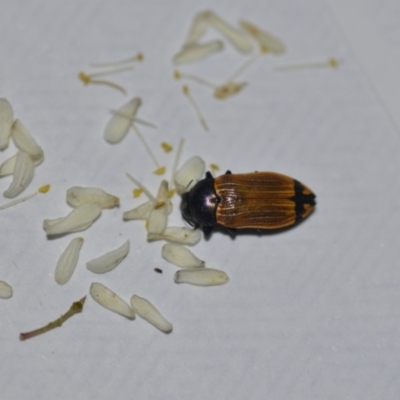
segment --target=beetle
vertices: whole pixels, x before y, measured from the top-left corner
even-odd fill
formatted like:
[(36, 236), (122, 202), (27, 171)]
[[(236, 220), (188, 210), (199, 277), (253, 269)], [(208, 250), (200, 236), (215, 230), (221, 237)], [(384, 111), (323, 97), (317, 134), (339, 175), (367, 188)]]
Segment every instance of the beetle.
[(217, 224), (227, 228), (232, 235), (239, 229), (247, 228), (262, 229), (276, 229), (290, 226), (304, 219), (313, 211), (316, 204), (315, 195), (307, 186), (288, 176), (273, 172), (259, 172), (239, 174), (233, 174), (228, 170), (225, 174), (215, 178), (208, 171), (205, 178), (196, 183), (190, 190), (182, 195), (181, 208), (182, 216), (190, 225), (201, 228), (207, 238)]

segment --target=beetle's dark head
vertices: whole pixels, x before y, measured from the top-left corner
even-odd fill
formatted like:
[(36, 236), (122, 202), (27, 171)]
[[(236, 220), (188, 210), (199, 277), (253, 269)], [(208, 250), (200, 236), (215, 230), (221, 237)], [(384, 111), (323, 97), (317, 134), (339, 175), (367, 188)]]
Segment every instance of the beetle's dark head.
[(215, 215), (217, 206), (219, 202), (219, 198), (216, 194), (214, 187), (214, 178), (207, 178), (198, 182), (190, 191), (183, 194), (181, 204), (181, 212), (184, 219), (191, 225), (195, 227), (201, 226), (206, 236), (207, 236), (211, 233), (212, 229), (216, 224), (216, 219)]
[(196, 226), (196, 222), (193, 220), (190, 209), (190, 200), (189, 196), (190, 192), (187, 192), (182, 194), (182, 196), (180, 208), (182, 216), (191, 226)]

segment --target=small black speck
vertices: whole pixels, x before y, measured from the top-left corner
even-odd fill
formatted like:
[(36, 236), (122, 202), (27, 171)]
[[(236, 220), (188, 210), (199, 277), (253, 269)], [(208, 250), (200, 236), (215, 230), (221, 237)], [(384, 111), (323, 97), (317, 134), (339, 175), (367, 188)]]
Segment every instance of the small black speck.
[(164, 272), (162, 270), (158, 268), (154, 268), (154, 271), (161, 274), (162, 273)]

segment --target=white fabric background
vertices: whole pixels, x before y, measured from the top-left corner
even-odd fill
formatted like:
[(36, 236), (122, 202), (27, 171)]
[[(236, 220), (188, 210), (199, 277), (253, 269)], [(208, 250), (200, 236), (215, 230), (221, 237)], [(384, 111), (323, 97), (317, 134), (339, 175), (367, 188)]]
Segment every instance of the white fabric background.
[[(49, 193), (1, 213), (0, 276), (14, 287), (13, 299), (0, 301), (0, 386), (2, 399), (370, 399), (397, 399), (399, 395), (400, 274), (398, 269), (399, 181), (399, 74), (400, 9), (395, 1), (365, 1), (223, 0), (198, 2), (178, 0), (162, 1), (21, 1), (3, 2), (0, 8), (0, 96), (9, 99), (19, 117), (43, 147), (46, 157), (27, 193), (48, 182), (53, 186)], [(234, 172), (269, 170), (289, 174), (312, 188), (318, 196), (316, 213), (298, 227), (278, 234), (230, 236), (219, 231), (193, 249), (211, 267), (224, 269), (232, 279), (227, 285), (208, 289), (173, 283), (174, 267), (160, 259), (161, 243), (147, 244), (143, 222), (122, 223), (122, 212), (144, 201), (131, 199), (132, 185), (124, 175), (127, 170), (156, 192), (159, 179), (150, 172), (155, 168), (133, 132), (120, 145), (110, 146), (101, 137), (111, 109), (121, 106), (129, 98), (105, 86), (83, 86), (76, 75), (91, 62), (126, 58), (140, 50), (146, 58), (134, 71), (110, 78), (126, 86), (130, 96), (141, 96), (144, 102), (138, 116), (158, 124), (158, 131), (141, 128), (163, 163), (171, 167), (174, 155), (165, 155), (157, 146), (163, 139), (175, 145), (185, 137), (183, 160), (195, 154)], [(222, 102), (215, 100), (208, 88), (189, 84), (211, 128), (204, 133), (173, 75), (172, 55), (180, 48), (195, 12), (210, 8), (232, 23), (245, 18), (283, 39), (289, 51), (283, 56), (262, 58), (242, 75), (249, 85), (241, 94)], [(121, 208), (108, 211), (88, 230), (79, 235), (85, 238), (78, 267), (70, 283), (60, 288), (54, 281), (54, 267), (61, 252), (74, 235), (48, 241), (42, 227), (42, 219), (63, 216), (71, 209), (65, 203), (65, 189), (75, 185), (100, 187), (121, 197)], [(88, 297), (83, 313), (66, 322), (62, 328), (25, 342), (19, 342), (18, 333), (43, 326), (60, 315), (87, 292), (91, 282), (100, 281), (128, 300), (135, 293), (151, 299), (174, 325), (173, 333), (165, 335), (138, 318), (132, 322), (105, 310)], [(198, 64), (181, 68), (220, 83), (245, 59), (227, 44), (224, 52)], [(124, 263), (111, 273), (98, 277), (85, 269), (85, 262), (121, 244), (130, 238), (132, 250)], [(273, 66), (308, 61), (321, 61), (333, 56), (343, 61), (337, 70), (325, 69), (276, 73)], [(177, 197), (170, 224), (181, 224)], [(8, 188), (10, 177), (0, 180), (0, 190)], [(0, 158), (5, 159), (16, 150), (11, 146)], [(164, 270), (162, 276), (153, 272), (155, 266)], [(220, 37), (210, 30), (208, 38)]]

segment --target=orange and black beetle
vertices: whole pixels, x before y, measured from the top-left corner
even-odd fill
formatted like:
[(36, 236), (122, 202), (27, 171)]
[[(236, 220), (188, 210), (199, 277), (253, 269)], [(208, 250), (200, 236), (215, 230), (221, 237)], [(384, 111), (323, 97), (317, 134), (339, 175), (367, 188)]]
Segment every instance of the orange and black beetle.
[(314, 209), (316, 196), (311, 190), (298, 181), (284, 175), (272, 172), (258, 172), (242, 174), (232, 174), (228, 170), (225, 175), (213, 178), (210, 172), (206, 172), (206, 178), (200, 181), (189, 191), (182, 195), (181, 210), (183, 218), (193, 226), (201, 226), (205, 235), (208, 237), (216, 224), (226, 227), (232, 234), (237, 229), (247, 228), (264, 229), (274, 229), (286, 227), (292, 225), (308, 216)]

